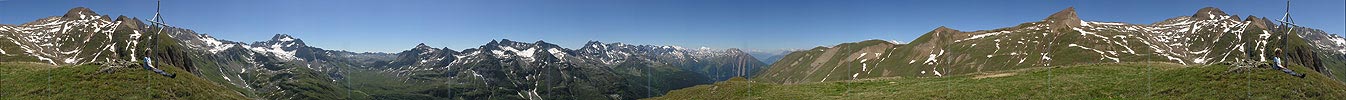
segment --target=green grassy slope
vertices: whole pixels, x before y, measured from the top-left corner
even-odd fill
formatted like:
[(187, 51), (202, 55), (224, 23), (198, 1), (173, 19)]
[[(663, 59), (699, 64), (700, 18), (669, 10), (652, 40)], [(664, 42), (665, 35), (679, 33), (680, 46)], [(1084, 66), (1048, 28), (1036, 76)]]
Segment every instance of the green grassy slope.
[(734, 80), (707, 85), (703, 85), (672, 91), (668, 95), (648, 99), (771, 99), (851, 99), (874, 100), (899, 99), (1083, 99), (1111, 98), (1116, 99), (1329, 99), (1346, 97), (1346, 86), (1341, 83), (1301, 66), (1292, 66), (1291, 69), (1309, 74), (1306, 78), (1297, 78), (1269, 68), (1236, 68), (1224, 65), (1198, 66), (1186, 67), (1171, 63), (1115, 63), (1111, 64), (1097, 64), (1035, 68), (957, 75), (942, 77), (905, 77), (797, 84), (781, 84), (740, 80)]
[(382, 73), (372, 70), (351, 70), (347, 75), (349, 79), (349, 84), (354, 93), (351, 93), (352, 97), (359, 98), (397, 99), (446, 99), (444, 98), (439, 98), (433, 95), (423, 94), (421, 92), (426, 90), (444, 87), (446, 86), (441, 83), (424, 82), (420, 80), (412, 81), (406, 78), (395, 77), (397, 75)]
[[(890, 66), (880, 66), (875, 62), (886, 62), (877, 58), (882, 54), (896, 49), (894, 47), (904, 46), (880, 40), (866, 40), (866, 41), (851, 43), (844, 43), (830, 48), (822, 47), (818, 47), (808, 50), (792, 52), (779, 61), (771, 65), (771, 67), (761, 70), (760, 74), (754, 75), (752, 79), (759, 81), (782, 83), (792, 83), (815, 82), (826, 80), (848, 80), (852, 78), (853, 73), (871, 73), (863, 75), (868, 76), (871, 74), (874, 76), (891, 76), (904, 73), (893, 73), (885, 71), (879, 71), (877, 72), (859, 69), (854, 67), (865, 67), (877, 69), (881, 67), (892, 67)], [(909, 70), (920, 70), (918, 69), (906, 69)], [(897, 62), (895, 60), (887, 62)], [(907, 68), (916, 68), (914, 67), (904, 67)], [(869, 63), (868, 65), (861, 63)], [(860, 62), (863, 60), (867, 62)]]
[(127, 67), (113, 68), (117, 70), (110, 73), (99, 73), (103, 66), (93, 65), (66, 66), (58, 67), (41, 63), (29, 62), (0, 62), (0, 84), (0, 99), (12, 100), (57, 99), (199, 99), (246, 99), (237, 92), (216, 83), (204, 80), (182, 69), (164, 64), (159, 64), (161, 69), (179, 75), (175, 78), (166, 77), (138, 67), (128, 68)]
[[(750, 77), (753, 81), (794, 84), (801, 83), (851, 80), (858, 79), (892, 77), (920, 77), (949, 75), (1053, 66), (1104, 63), (1135, 62), (1168, 62), (1189, 65), (1200, 65), (1249, 59), (1267, 61), (1274, 57), (1282, 58), (1292, 64), (1311, 66), (1319, 66), (1320, 72), (1338, 76), (1346, 76), (1346, 71), (1332, 71), (1346, 68), (1341, 63), (1346, 57), (1335, 58), (1326, 52), (1313, 52), (1316, 48), (1299, 36), (1292, 34), (1288, 35), (1282, 30), (1239, 26), (1245, 24), (1234, 20), (1192, 20), (1187, 17), (1178, 17), (1164, 22), (1195, 24), (1157, 24), (1149, 25), (1127, 24), (1116, 25), (1096, 24), (1092, 26), (1066, 27), (1057, 26), (1044, 22), (1029, 22), (1006, 28), (966, 32), (941, 27), (926, 33), (907, 44), (893, 44), (880, 41), (870, 40), (852, 43), (845, 43), (830, 47), (819, 47), (808, 50), (792, 52), (757, 75)], [(1170, 33), (1144, 31), (1132, 31), (1139, 29), (1176, 29), (1172, 26), (1188, 26), (1183, 31), (1163, 30)], [(1281, 53), (1273, 52), (1277, 49), (1283, 49)]]
[(1346, 55), (1340, 54), (1323, 54), (1319, 55), (1320, 60), (1321, 58), (1322, 64), (1327, 68), (1325, 69), (1329, 72), (1326, 72), (1331, 74), (1339, 81), (1341, 81), (1346, 82)]

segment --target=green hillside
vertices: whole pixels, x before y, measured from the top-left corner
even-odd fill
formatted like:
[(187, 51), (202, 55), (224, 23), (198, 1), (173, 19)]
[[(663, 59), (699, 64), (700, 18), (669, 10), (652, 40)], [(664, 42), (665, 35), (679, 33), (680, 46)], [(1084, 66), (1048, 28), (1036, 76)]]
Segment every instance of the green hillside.
[(138, 67), (110, 67), (108, 71), (101, 71), (106, 67), (98, 65), (85, 65), (57, 67), (48, 64), (33, 62), (0, 62), (0, 84), (0, 99), (10, 100), (67, 99), (183, 99), (202, 100), (209, 99), (213, 100), (224, 99), (245, 99), (241, 94), (216, 83), (204, 80), (182, 69), (164, 64), (158, 64), (158, 68), (177, 75), (175, 78), (166, 77)]
[[(1246, 19), (1224, 14), (1216, 8), (1210, 7), (1196, 11), (1200, 15), (1208, 15), (1213, 17), (1180, 16), (1151, 24), (1133, 24), (1112, 22), (1080, 21), (1071, 7), (1056, 13), (1041, 21), (1024, 23), (1009, 27), (988, 30), (962, 31), (941, 26), (928, 32), (909, 43), (899, 44), (875, 40), (839, 44), (831, 47), (818, 47), (808, 50), (792, 52), (751, 78), (753, 81), (792, 84), (892, 77), (919, 77), (942, 76), (1044, 67), (1104, 63), (1145, 62), (1165, 62), (1183, 65), (1202, 65), (1238, 61), (1270, 61), (1274, 58), (1281, 58), (1290, 64), (1309, 66), (1307, 72), (1326, 73), (1340, 79), (1344, 71), (1331, 71), (1346, 68), (1341, 62), (1344, 57), (1336, 53), (1323, 51), (1332, 49), (1315, 47), (1313, 42), (1306, 40), (1302, 34), (1286, 34), (1301, 32), (1286, 30), (1286, 26), (1278, 26), (1268, 23), (1265, 18), (1250, 16)], [(1306, 37), (1323, 37), (1309, 35)]]
[[(672, 91), (668, 95), (648, 99), (666, 99), (707, 99), (714, 100), (737, 99), (764, 99), (769, 100), (802, 99), (831, 100), (836, 99), (879, 100), (898, 99), (1097, 99), (1101, 98), (1124, 99), (1329, 99), (1346, 97), (1346, 85), (1315, 72), (1309, 72), (1307, 77), (1303, 78), (1294, 77), (1273, 69), (1262, 67), (1255, 68), (1233, 67), (1223, 64), (1204, 66), (1184, 66), (1172, 63), (1112, 63), (1069, 66), (1046, 67), (956, 75), (941, 77), (905, 77), (797, 84), (781, 84), (765, 82), (748, 81), (740, 79), (707, 85), (703, 85)], [(1308, 68), (1300, 66), (1290, 66), (1298, 72), (1308, 72)]]

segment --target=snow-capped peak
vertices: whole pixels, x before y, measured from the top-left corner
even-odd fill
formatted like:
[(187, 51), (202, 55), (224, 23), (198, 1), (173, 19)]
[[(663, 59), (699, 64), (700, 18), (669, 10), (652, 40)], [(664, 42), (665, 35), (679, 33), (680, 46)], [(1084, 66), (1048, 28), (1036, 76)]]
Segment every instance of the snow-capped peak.
[(200, 37), (200, 41), (202, 41), (204, 46), (207, 46), (209, 52), (213, 53), (217, 53), (221, 51), (228, 50), (226, 49), (231, 48), (237, 45), (237, 44), (230, 43), (226, 41), (222, 41), (214, 38), (211, 36), (203, 34), (199, 34), (198, 37)]
[[(516, 58), (521, 59), (527, 61), (538, 61), (536, 54), (545, 53), (551, 53), (557, 57), (562, 57), (567, 53), (563, 53), (569, 51), (556, 45), (540, 41), (532, 43), (513, 41), (507, 39), (503, 39), (497, 41), (495, 40), (485, 45), (480, 46), (479, 51), (468, 50), (464, 52), (470, 51), (475, 52), (490, 52), (488, 53), (495, 56), (492, 57), (507, 58)], [(558, 54), (563, 54), (559, 56)]]
[(272, 41), (276, 41), (287, 42), (292, 41), (296, 41), (299, 40), (289, 35), (285, 34), (275, 34), (277, 35), (273, 36)]
[(290, 60), (302, 60), (295, 56), (298, 50), (307, 47), (302, 40), (295, 38), (285, 34), (276, 34), (271, 40), (267, 41), (263, 41), (255, 42), (243, 48), (259, 53), (270, 54), (283, 59)]
[(251, 45), (256, 46), (263, 46), (277, 48), (289, 48), (289, 49), (301, 47), (306, 47), (306, 44), (300, 39), (298, 39), (286, 34), (276, 34), (272, 39), (268, 41), (264, 41), (256, 42)]

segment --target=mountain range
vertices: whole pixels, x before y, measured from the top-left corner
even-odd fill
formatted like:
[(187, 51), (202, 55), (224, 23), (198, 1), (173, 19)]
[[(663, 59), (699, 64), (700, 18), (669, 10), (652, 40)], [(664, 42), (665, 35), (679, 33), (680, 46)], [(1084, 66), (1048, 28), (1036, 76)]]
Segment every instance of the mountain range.
[(1346, 43), (1341, 36), (1329, 34), (1317, 29), (1284, 24), (1263, 17), (1228, 15), (1215, 7), (1206, 7), (1189, 16), (1180, 16), (1149, 24), (1089, 21), (1082, 20), (1072, 7), (1057, 12), (1040, 21), (1023, 23), (1010, 27), (989, 30), (965, 31), (944, 27), (935, 28), (909, 43), (896, 43), (879, 40), (870, 40), (792, 52), (751, 78), (738, 79), (676, 90), (654, 99), (1015, 99), (1268, 99), (1326, 99), (1346, 97), (1346, 76), (1345, 49)]
[(188, 71), (181, 76), (193, 77), (217, 83), (237, 92), (241, 96), (252, 98), (283, 99), (633, 99), (657, 96), (674, 89), (752, 75), (767, 65), (738, 49), (692, 49), (675, 46), (639, 45), (591, 41), (579, 49), (564, 48), (544, 41), (523, 42), (504, 39), (487, 43), (479, 47), (459, 51), (445, 48), (436, 48), (421, 44), (407, 50), (395, 53), (361, 53), (337, 50), (330, 50), (309, 46), (301, 39), (285, 34), (277, 34), (269, 40), (249, 43), (222, 40), (186, 29), (143, 22), (138, 18), (119, 17), (113, 18), (98, 14), (87, 8), (79, 7), (70, 10), (66, 15), (46, 18), (20, 25), (0, 25), (0, 33), (6, 42), (0, 44), (0, 62), (38, 62), (59, 66), (70, 66), (119, 61), (146, 62), (136, 58), (148, 57), (156, 63)]
[[(1269, 61), (1274, 58), (1282, 58), (1294, 64), (1303, 65), (1340, 80), (1346, 74), (1335, 70), (1346, 70), (1346, 63), (1341, 63), (1346, 44), (1340, 36), (1328, 34), (1319, 30), (1295, 26), (1284, 26), (1262, 17), (1248, 16), (1244, 19), (1234, 15), (1228, 15), (1217, 8), (1209, 7), (1201, 9), (1191, 16), (1181, 16), (1150, 24), (1135, 24), (1111, 22), (1084, 21), (1077, 17), (1073, 7), (1057, 12), (1040, 21), (1024, 23), (1011, 27), (988, 30), (963, 31), (941, 26), (905, 44), (898, 44), (876, 40), (840, 44), (832, 47), (820, 47), (791, 53), (752, 79), (758, 81), (782, 83), (804, 83), (849, 80), (880, 77), (909, 76), (940, 76), (1041, 67), (1103, 63), (1138, 62), (1166, 62), (1184, 65), (1201, 65), (1245, 61)], [(1288, 27), (1295, 27), (1291, 32)], [(1283, 49), (1279, 54), (1276, 49)]]
[[(224, 40), (190, 30), (132, 17), (101, 15), (88, 8), (76, 7), (61, 16), (53, 16), (18, 25), (0, 25), (0, 83), (24, 83), (20, 84), (0, 84), (0, 99), (70, 99), (93, 98), (154, 99), (514, 99), (702, 99), (900, 99), (867, 97), (927, 97), (931, 99), (994, 98), (983, 94), (1045, 99), (1077, 97), (1139, 97), (1232, 97), (1218, 94), (1263, 93), (1280, 97), (1327, 98), (1346, 96), (1346, 51), (1346, 39), (1317, 29), (1283, 24), (1265, 17), (1229, 15), (1215, 7), (1202, 8), (1190, 16), (1184, 15), (1149, 24), (1089, 21), (1078, 18), (1074, 8), (1066, 8), (1041, 20), (998, 29), (967, 31), (938, 27), (907, 43), (871, 40), (791, 51), (782, 54), (752, 53), (737, 49), (684, 48), (677, 46), (626, 44), (591, 41), (578, 48), (566, 48), (543, 41), (492, 40), (477, 47), (460, 50), (417, 44), (403, 51), (390, 53), (331, 50), (307, 45), (301, 38), (279, 33), (268, 40), (248, 43)], [(1282, 74), (1271, 65), (1279, 65), (1306, 76), (1299, 77)], [(1116, 81), (1151, 81), (1144, 90), (1135, 84), (1117, 84)], [(146, 69), (178, 74), (163, 77)], [(1242, 88), (1255, 85), (1269, 89)], [(1265, 84), (1248, 84), (1254, 80)], [(1119, 93), (1106, 91), (1132, 91)], [(1031, 85), (1038, 82), (1048, 85)]]

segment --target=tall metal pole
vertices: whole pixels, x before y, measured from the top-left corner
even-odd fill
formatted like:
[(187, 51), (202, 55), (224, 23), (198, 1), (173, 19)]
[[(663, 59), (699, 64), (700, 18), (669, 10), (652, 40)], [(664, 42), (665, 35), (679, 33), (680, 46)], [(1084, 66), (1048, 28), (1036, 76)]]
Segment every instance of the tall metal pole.
[(157, 42), (158, 38), (154, 38), (159, 35), (164, 31), (166, 27), (170, 27), (168, 26), (170, 25), (164, 24), (162, 16), (160, 13), (161, 5), (161, 0), (156, 0), (156, 11), (154, 16), (149, 22), (153, 23), (155, 25), (154, 26), (158, 27), (157, 32), (151, 33), (153, 34), (147, 35), (151, 37), (148, 37), (150, 41), (151, 42), (146, 45), (150, 46), (146, 48), (146, 57), (150, 57), (153, 52), (153, 48), (157, 46)]
[(1283, 47), (1287, 44), (1285, 40), (1288, 39), (1289, 35), (1293, 34), (1292, 31), (1293, 33), (1295, 27), (1298, 27), (1294, 22), (1291, 16), (1290, 15), (1290, 0), (1287, 0), (1286, 6), (1285, 13), (1283, 17), (1280, 21), (1282, 24), (1287, 29), (1282, 37), (1282, 41), (1281, 50), (1285, 50), (1284, 49)]

